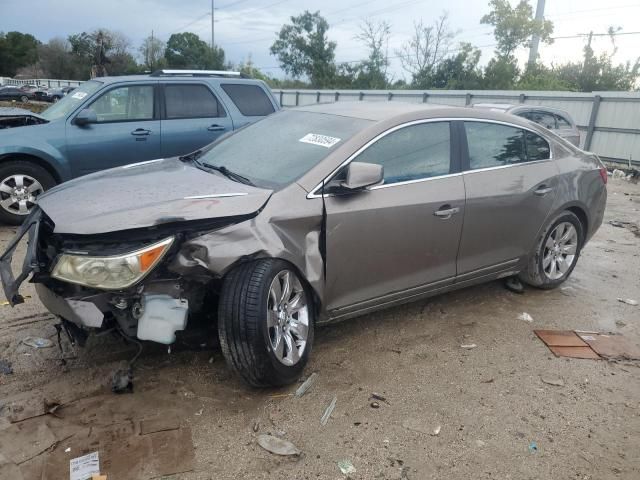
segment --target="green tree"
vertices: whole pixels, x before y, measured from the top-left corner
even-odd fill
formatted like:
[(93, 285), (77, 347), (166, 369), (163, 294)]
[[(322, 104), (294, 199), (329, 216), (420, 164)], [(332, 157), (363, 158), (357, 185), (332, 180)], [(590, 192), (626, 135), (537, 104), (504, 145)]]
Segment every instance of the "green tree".
[(517, 63), (514, 58), (510, 57), (497, 56), (489, 61), (484, 71), (483, 88), (493, 90), (509, 90), (515, 88), (520, 72)]
[(5, 34), (0, 31), (0, 75), (5, 76), (13, 77), (20, 68), (35, 64), (38, 59), (38, 47), (40, 43), (33, 35), (13, 31)]
[(448, 57), (440, 61), (436, 67), (435, 72), (424, 77), (419, 76), (414, 80), (416, 88), (462, 89), (481, 89), (483, 80), (482, 71), (478, 65), (481, 57), (481, 51), (473, 46), (469, 43), (461, 43), (457, 54)]
[(281, 67), (285, 72), (297, 79), (302, 76), (307, 76), (311, 82), (312, 86), (320, 88), (332, 86), (336, 73), (335, 58), (336, 43), (328, 40), (327, 33), (329, 26), (326, 20), (318, 12), (312, 13), (307, 11), (296, 17), (291, 17), (291, 24), (283, 25), (276, 40), (270, 48), (271, 54), (277, 57)]
[(532, 35), (537, 34), (543, 43), (552, 43), (553, 23), (547, 20), (535, 20), (533, 10), (527, 0), (521, 0), (514, 9), (508, 0), (490, 0), (491, 11), (481, 18), (481, 23), (494, 26), (494, 36), (498, 44), (496, 50), (499, 57), (506, 58), (512, 58), (513, 54), (518, 47), (529, 47)]
[(47, 43), (39, 46), (39, 62), (42, 75), (50, 78), (65, 79), (82, 79), (82, 68), (72, 53), (70, 43), (64, 38), (57, 37), (52, 39)]
[(166, 64), (165, 55), (166, 44), (155, 36), (149, 36), (144, 39), (139, 49), (141, 55), (143, 60), (143, 67), (148, 70), (153, 71), (164, 66)]
[(191, 32), (185, 32), (171, 35), (166, 45), (165, 58), (168, 66), (172, 68), (195, 69), (211, 69), (222, 70), (226, 68), (225, 63), (225, 52), (221, 47), (214, 46), (213, 53), (210, 46), (195, 34)]

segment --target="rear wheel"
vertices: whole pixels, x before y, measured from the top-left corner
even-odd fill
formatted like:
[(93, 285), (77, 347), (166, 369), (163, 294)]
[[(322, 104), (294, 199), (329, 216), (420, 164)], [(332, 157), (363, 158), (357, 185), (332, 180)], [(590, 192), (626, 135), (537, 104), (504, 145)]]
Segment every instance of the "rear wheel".
[(21, 102), (26, 103), (28, 103), (29, 99), (28, 96), (24, 95), (23, 94), (20, 98)]
[(310, 355), (314, 335), (313, 324), (314, 316), (310, 291), (290, 264), (281, 260), (265, 259), (244, 264), (228, 274), (224, 282), (219, 303), (218, 328), (221, 347), (226, 361), (249, 384), (256, 387), (279, 386), (293, 383), (301, 375)]
[(584, 241), (584, 227), (576, 215), (569, 211), (564, 211), (553, 219), (542, 233), (534, 251), (528, 262), (527, 269), (520, 273), (521, 280), (533, 286), (544, 289), (555, 288), (566, 280), (571, 274), (577, 263)]
[(40, 195), (55, 185), (55, 180), (45, 169), (34, 163), (21, 161), (11, 161), (4, 163), (0, 163), (0, 221), (13, 225), (19, 225), (32, 209)]

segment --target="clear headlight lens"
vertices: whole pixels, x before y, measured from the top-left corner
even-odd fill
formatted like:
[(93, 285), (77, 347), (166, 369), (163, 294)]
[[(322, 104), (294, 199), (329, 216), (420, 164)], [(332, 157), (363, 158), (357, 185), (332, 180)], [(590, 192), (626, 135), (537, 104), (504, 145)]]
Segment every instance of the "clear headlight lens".
[(72, 254), (62, 254), (53, 269), (52, 276), (57, 279), (68, 282), (100, 289), (114, 290), (126, 288), (136, 283), (146, 276), (158, 263), (173, 243), (175, 237), (170, 237), (161, 241), (136, 251), (125, 254), (112, 256), (92, 256)]

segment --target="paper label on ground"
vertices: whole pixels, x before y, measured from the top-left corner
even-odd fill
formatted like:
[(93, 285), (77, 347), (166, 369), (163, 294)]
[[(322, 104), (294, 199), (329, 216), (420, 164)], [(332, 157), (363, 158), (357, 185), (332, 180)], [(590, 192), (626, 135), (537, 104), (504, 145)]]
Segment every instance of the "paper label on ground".
[(319, 134), (309, 133), (303, 137), (298, 141), (305, 143), (307, 143), (324, 147), (329, 148), (338, 143), (342, 139), (338, 138)]
[(99, 452), (94, 452), (84, 456), (75, 458), (70, 460), (70, 480), (90, 480), (93, 474), (100, 474), (99, 461)]
[(595, 337), (590, 335), (581, 335), (581, 338), (586, 341), (595, 341)]
[(87, 96), (87, 93), (83, 92), (76, 92), (72, 94), (72, 98), (79, 99), (81, 100)]

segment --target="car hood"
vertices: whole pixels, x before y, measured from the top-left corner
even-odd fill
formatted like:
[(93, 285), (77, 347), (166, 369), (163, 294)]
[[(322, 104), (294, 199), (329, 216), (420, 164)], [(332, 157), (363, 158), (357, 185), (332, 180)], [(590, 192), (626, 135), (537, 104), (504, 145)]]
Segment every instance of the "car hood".
[(254, 187), (233, 181), (219, 174), (201, 170), (191, 163), (186, 163), (176, 158), (148, 161), (99, 172), (64, 183), (41, 196), (38, 201), (39, 206), (54, 223), (56, 233), (89, 235), (156, 226), (168, 223), (229, 217), (252, 214), (260, 209), (270, 198), (273, 191)]

